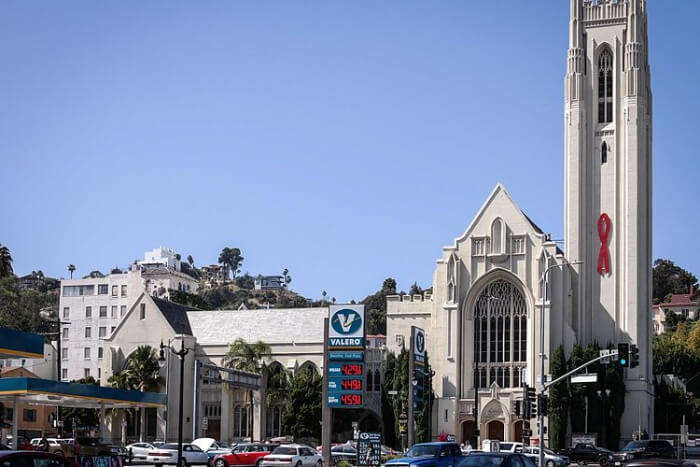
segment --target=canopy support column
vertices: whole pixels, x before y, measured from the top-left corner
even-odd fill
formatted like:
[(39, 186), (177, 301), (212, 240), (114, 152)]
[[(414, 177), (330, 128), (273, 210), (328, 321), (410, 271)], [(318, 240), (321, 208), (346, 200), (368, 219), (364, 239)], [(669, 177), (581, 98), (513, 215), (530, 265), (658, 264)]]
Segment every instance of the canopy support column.
[(103, 443), (108, 443), (112, 440), (107, 440), (107, 426), (105, 414), (105, 408), (103, 403), (101, 403), (99, 408), (100, 430), (100, 438)]
[(19, 450), (18, 434), (19, 416), (20, 406), (18, 397), (14, 395), (13, 402), (13, 406), (12, 429), (12, 435), (13, 447), (15, 450)]

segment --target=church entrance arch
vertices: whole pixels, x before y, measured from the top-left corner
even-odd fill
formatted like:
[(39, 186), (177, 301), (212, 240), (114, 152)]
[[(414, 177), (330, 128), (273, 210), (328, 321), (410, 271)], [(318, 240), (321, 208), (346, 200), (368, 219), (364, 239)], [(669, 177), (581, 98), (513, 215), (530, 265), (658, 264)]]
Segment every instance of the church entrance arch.
[(521, 420), (517, 420), (513, 425), (514, 440), (518, 442), (522, 442), (523, 440), (523, 421)]
[(504, 434), (504, 425), (502, 421), (494, 420), (489, 422), (487, 426), (488, 430), (488, 439), (494, 440), (505, 441)]

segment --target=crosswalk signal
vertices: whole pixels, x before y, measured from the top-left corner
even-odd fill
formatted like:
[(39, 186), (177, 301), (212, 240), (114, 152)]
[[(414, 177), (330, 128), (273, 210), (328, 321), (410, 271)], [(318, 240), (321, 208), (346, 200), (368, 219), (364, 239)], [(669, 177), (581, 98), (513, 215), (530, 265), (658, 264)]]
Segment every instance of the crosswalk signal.
[(632, 344), (630, 348), (630, 368), (634, 368), (638, 366), (639, 366), (639, 349), (637, 345)]
[(618, 343), (618, 361), (621, 367), (628, 368), (630, 367), (630, 362), (629, 343)]
[(543, 394), (539, 394), (537, 397), (537, 405), (538, 409), (543, 416), (547, 416), (548, 414), (548, 396), (547, 396)]

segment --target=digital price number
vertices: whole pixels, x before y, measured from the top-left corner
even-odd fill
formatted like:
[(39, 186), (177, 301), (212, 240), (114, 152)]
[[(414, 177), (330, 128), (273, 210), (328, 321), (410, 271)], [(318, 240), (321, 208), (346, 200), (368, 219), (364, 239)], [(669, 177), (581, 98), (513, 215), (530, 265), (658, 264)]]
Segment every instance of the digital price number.
[(363, 386), (363, 379), (345, 379), (341, 381), (341, 389), (344, 390), (361, 391)]
[(343, 394), (340, 396), (340, 400), (343, 405), (350, 406), (358, 406), (362, 405), (362, 395), (358, 394)]
[(341, 371), (342, 375), (347, 376), (361, 376), (363, 373), (363, 366), (360, 364), (355, 364), (349, 363), (341, 365)]

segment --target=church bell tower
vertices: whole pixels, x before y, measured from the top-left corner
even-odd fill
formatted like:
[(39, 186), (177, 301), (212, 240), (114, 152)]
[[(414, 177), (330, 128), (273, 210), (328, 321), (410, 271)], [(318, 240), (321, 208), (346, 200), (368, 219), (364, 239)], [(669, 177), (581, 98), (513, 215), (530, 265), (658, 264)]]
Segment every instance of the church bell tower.
[(582, 260), (573, 286), (572, 321), (578, 341), (583, 345), (596, 340), (602, 347), (619, 342), (628, 342), (640, 348), (640, 364), (638, 368), (625, 370), (626, 402), (621, 435), (627, 439), (638, 426), (651, 433), (653, 429), (653, 399), (651, 345), (652, 159), (652, 100), (648, 59), (647, 0), (571, 0), (570, 31), (565, 84), (565, 227), (566, 250), (569, 261)]

